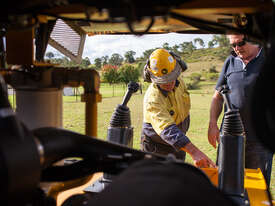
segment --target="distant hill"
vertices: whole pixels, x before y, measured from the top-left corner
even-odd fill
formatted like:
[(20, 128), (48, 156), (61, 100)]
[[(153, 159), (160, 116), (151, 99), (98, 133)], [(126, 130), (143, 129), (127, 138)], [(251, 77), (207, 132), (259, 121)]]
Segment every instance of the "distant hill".
[(229, 55), (229, 51), (228, 48), (225, 48), (219, 47), (217, 48), (213, 48), (199, 49), (195, 50), (190, 54), (186, 54), (182, 55), (182, 59), (187, 63), (188, 69), (185, 73), (185, 76), (189, 76), (192, 73), (197, 72), (195, 73), (200, 73), (203, 71), (209, 71), (209, 69), (215, 67), (215, 69), (219, 72), (220, 72), (223, 65), (224, 61), (227, 57)]
[(208, 72), (210, 68), (214, 66), (217, 71), (220, 72), (222, 68), (223, 64), (223, 62), (221, 61), (199, 61), (201, 62), (187, 63), (188, 69), (184, 72), (184, 76), (189, 76), (193, 73), (197, 73)]
[(184, 60), (185, 61), (190, 63), (202, 61), (224, 61), (230, 53), (230, 49), (226, 47), (219, 47), (215, 48), (206, 48), (198, 49), (194, 50), (191, 54), (186, 53), (186, 54), (181, 55)]

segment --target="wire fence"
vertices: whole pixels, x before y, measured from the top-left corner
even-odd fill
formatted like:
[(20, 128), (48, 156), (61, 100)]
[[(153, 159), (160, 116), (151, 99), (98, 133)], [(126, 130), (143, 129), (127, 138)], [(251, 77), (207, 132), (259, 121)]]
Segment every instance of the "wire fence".
[[(100, 88), (100, 93), (102, 96), (102, 98), (106, 98), (124, 96), (128, 89), (126, 84), (115, 84), (101, 83)], [(71, 87), (67, 87), (63, 88), (63, 97), (64, 101), (70, 101), (80, 102), (81, 100), (81, 96), (84, 92), (84, 88), (82, 87), (75, 87), (77, 88)], [(10, 86), (8, 86), (8, 90), (9, 98), (12, 108), (16, 108), (16, 91)], [(147, 90), (149, 84), (145, 83), (138, 83), (140, 84), (140, 88), (137, 94), (141, 94)]]

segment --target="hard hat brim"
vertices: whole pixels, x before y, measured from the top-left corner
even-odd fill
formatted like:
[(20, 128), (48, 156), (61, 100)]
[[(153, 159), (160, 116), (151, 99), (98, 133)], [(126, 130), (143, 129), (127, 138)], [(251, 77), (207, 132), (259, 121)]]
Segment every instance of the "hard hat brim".
[(160, 77), (155, 76), (149, 71), (150, 72), (150, 76), (153, 83), (160, 84), (164, 84), (169, 83), (177, 79), (180, 74), (182, 71), (182, 69), (178, 62), (177, 61), (174, 69), (174, 70), (168, 74), (164, 75)]

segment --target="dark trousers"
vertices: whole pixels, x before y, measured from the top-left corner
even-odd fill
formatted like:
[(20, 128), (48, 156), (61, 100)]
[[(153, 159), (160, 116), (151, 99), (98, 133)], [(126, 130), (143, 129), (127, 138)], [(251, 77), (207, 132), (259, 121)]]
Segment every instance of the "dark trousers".
[(260, 168), (266, 180), (267, 185), (270, 185), (270, 180), (272, 168), (273, 152), (272, 152), (266, 148), (260, 143), (255, 141), (255, 142), (246, 141), (245, 158), (245, 167), (255, 169)]
[(176, 151), (172, 146), (159, 143), (153, 141), (148, 137), (143, 137), (145, 136), (141, 137), (141, 150), (147, 152), (154, 153), (162, 155), (166, 155), (171, 154), (175, 155), (176, 158), (181, 160), (185, 161), (186, 153), (183, 151)]
[[(267, 186), (268, 185), (270, 185), (270, 181), (272, 168), (273, 152), (272, 152), (262, 145), (260, 142), (256, 141), (246, 141), (245, 152), (245, 168), (254, 169), (260, 168), (265, 178)], [(218, 148), (217, 158), (217, 162), (218, 164), (219, 150), (219, 146)]]

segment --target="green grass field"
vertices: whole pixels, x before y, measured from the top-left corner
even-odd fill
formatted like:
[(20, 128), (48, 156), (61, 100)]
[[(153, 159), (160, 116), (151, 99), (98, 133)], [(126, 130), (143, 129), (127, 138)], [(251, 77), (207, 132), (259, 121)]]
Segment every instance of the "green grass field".
[[(214, 89), (214, 82), (201, 82), (202, 84), (200, 90), (193, 90), (189, 91), (191, 96), (191, 123), (187, 135), (195, 145), (201, 149), (205, 153), (214, 161), (216, 161), (216, 150), (208, 143), (207, 136), (210, 103)], [(119, 96), (112, 97), (112, 88), (105, 85), (100, 90), (103, 97), (102, 101), (98, 105), (98, 138), (106, 140), (108, 126), (112, 114), (117, 105), (121, 103), (123, 99), (123, 94), (125, 94), (125, 87), (116, 85), (115, 94)], [(80, 102), (79, 97), (77, 102), (75, 97), (64, 97), (64, 121), (63, 123), (65, 128), (84, 134), (84, 103)], [(142, 119), (143, 95), (138, 92), (132, 96), (132, 97), (128, 104), (131, 112), (131, 123), (134, 128), (134, 149), (140, 149), (140, 136), (142, 124)], [(271, 190), (275, 200), (275, 159), (273, 162), (273, 168), (271, 182)], [(187, 162), (192, 163), (191, 157), (187, 154)]]

